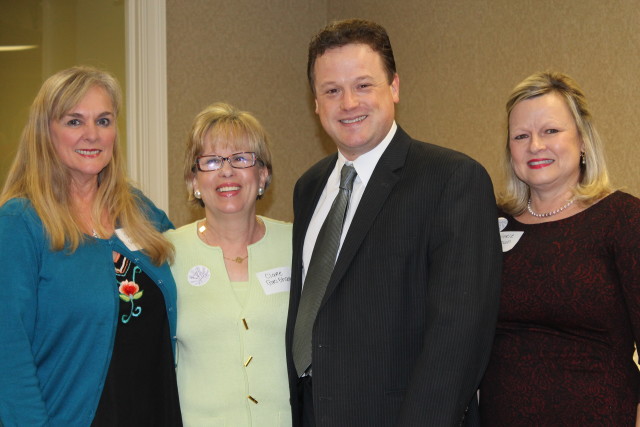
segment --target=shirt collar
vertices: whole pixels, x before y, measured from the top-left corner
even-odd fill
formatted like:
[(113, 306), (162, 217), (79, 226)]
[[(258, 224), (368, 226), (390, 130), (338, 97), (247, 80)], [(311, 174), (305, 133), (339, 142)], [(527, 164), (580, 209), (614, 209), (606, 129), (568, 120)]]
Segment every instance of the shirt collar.
[[(357, 178), (366, 186), (379, 160), (393, 138), (397, 130), (397, 125), (394, 120), (388, 133), (382, 141), (378, 145), (368, 152), (361, 155), (351, 162), (355, 168), (357, 173)], [(349, 161), (338, 150), (338, 158), (336, 168), (339, 172), (343, 165)]]

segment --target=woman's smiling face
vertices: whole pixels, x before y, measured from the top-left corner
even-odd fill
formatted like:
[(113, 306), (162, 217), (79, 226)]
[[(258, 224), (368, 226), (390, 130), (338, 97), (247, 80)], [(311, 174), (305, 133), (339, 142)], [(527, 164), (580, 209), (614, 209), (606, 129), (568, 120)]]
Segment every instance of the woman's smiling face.
[(583, 149), (583, 144), (572, 114), (566, 102), (559, 94), (552, 92), (547, 94), (521, 101), (514, 106), (509, 117), (509, 144), (512, 166), (516, 175), (534, 191), (563, 191), (574, 187), (580, 180), (580, 154)]
[[(197, 170), (193, 182), (193, 189), (201, 192), (201, 198), (207, 211), (215, 215), (220, 214), (230, 214), (242, 212), (248, 215), (254, 215), (259, 187), (264, 189), (268, 175), (268, 169), (257, 159), (254, 166), (242, 169), (233, 168), (226, 159), (219, 170), (205, 172)], [(248, 143), (240, 141), (230, 142), (214, 141), (208, 133), (205, 138), (202, 155), (215, 155), (227, 158), (236, 153), (250, 151)]]
[(116, 134), (116, 120), (113, 109), (112, 101), (106, 90), (98, 86), (94, 86), (87, 92), (77, 105), (70, 110), (59, 120), (52, 120), (49, 126), (53, 145), (62, 163), (70, 170), (72, 178), (76, 183), (83, 183), (97, 179), (98, 174), (105, 168), (112, 158)]

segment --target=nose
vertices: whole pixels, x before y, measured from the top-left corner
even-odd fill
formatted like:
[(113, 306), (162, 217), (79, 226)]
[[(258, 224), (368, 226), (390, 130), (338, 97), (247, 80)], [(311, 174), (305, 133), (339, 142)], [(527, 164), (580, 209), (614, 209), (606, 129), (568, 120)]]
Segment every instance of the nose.
[(534, 134), (532, 134), (530, 139), (530, 143), (529, 148), (531, 152), (538, 152), (543, 150), (547, 147), (546, 146), (541, 138)]
[(93, 142), (97, 140), (99, 135), (99, 131), (98, 127), (95, 123), (90, 122), (85, 126), (84, 133), (84, 139), (90, 142)]
[(342, 99), (342, 108), (345, 110), (349, 110), (354, 108), (358, 106), (359, 102), (357, 96), (353, 92), (349, 90), (345, 90)]
[(224, 159), (221, 166), (218, 170), (221, 176), (223, 176), (227, 177), (233, 175), (234, 169), (231, 165), (230, 160), (228, 159)]

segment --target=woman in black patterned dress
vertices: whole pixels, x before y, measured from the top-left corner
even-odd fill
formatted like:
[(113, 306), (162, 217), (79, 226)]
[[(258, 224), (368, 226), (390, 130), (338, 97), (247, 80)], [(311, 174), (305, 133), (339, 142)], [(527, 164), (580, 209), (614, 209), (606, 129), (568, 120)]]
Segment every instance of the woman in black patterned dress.
[(502, 213), (499, 220), (504, 254), (503, 286), (499, 319), (491, 360), (481, 386), (480, 403), (483, 426), (638, 426), (637, 420), (640, 374), (633, 360), (634, 344), (640, 336), (640, 200), (628, 194), (613, 190), (609, 182), (601, 141), (593, 126), (583, 93), (570, 77), (559, 73), (535, 73), (516, 86), (507, 104), (509, 122), (506, 152), (508, 184), (500, 203)]

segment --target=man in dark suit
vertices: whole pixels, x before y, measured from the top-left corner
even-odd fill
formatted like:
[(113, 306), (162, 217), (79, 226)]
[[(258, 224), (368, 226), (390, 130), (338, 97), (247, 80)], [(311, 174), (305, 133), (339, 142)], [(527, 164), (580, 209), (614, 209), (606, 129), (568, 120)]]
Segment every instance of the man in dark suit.
[[(490, 178), (480, 164), (463, 154), (411, 139), (394, 121), (394, 110), (399, 98), (399, 80), (389, 39), (383, 27), (369, 21), (351, 20), (332, 23), (312, 39), (309, 49), (308, 75), (321, 123), (336, 144), (339, 152), (320, 161), (302, 176), (295, 186), (292, 282), (286, 338), (293, 421), (293, 426), (439, 426), (474, 425), (477, 417), (476, 391), (488, 360), (498, 310), (501, 264), (501, 254), (495, 202)], [(331, 215), (333, 199), (342, 192), (350, 193), (338, 253), (315, 312), (305, 307), (320, 268), (307, 275), (325, 218)], [(344, 189), (340, 176), (344, 164), (353, 166), (357, 174), (351, 190)], [(305, 334), (304, 317), (312, 314), (310, 329)]]

